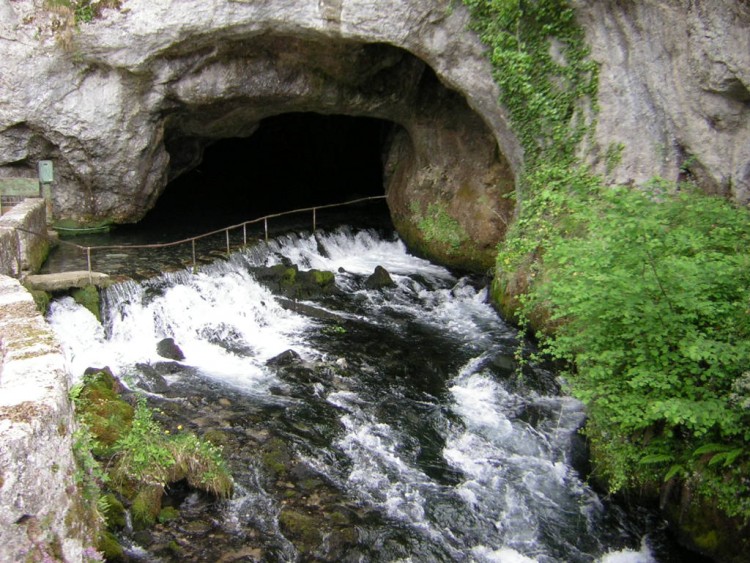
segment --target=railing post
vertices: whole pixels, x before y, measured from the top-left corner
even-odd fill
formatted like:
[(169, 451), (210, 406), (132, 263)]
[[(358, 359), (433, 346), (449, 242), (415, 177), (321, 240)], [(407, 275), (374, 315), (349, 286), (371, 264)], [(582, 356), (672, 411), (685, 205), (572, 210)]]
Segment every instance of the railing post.
[(92, 272), (91, 257), (91, 247), (86, 247), (87, 261), (87, 267), (89, 280), (89, 284), (93, 284)]
[(313, 229), (312, 229), (314, 233), (316, 230), (316, 208), (313, 208)]
[(227, 257), (229, 260), (230, 254), (230, 240), (229, 229), (226, 229), (225, 233), (226, 235), (226, 241)]
[(16, 276), (19, 280), (22, 275), (23, 260), (22, 251), (22, 247), (20, 235), (18, 229), (14, 229), (15, 238), (16, 246)]
[(192, 245), (192, 258), (193, 272), (195, 275), (196, 271), (196, 252), (195, 239), (191, 239)]
[(268, 220), (266, 216), (264, 219), (265, 241), (268, 242)]
[(246, 247), (247, 245), (247, 231), (246, 226), (247, 228), (247, 223), (243, 223), (243, 247)]

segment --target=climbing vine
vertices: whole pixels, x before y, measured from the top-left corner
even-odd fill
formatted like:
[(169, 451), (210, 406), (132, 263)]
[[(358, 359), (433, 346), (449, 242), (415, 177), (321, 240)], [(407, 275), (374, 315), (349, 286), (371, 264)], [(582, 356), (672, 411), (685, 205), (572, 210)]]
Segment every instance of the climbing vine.
[[(637, 189), (607, 187), (575, 157), (594, 124), (597, 69), (591, 61), (572, 8), (566, 0), (462, 0), (472, 14), (472, 26), (486, 44), (503, 105), (524, 151), (524, 167), (516, 191), (518, 210), (516, 219), (498, 250), (493, 296), (507, 315), (514, 315), (524, 328), (536, 327), (546, 353), (570, 365), (566, 375), (571, 391), (588, 405), (587, 434), (593, 447), (596, 469), (613, 490), (681, 478), (707, 498), (715, 499), (727, 514), (750, 519), (750, 450), (746, 445), (750, 437), (750, 260), (750, 215), (722, 199), (703, 195), (689, 186), (658, 180)], [(607, 168), (615, 167), (625, 147), (618, 143), (607, 150)]]
[(596, 96), (598, 80), (597, 66), (588, 57), (589, 51), (584, 40), (583, 32), (576, 23), (574, 12), (566, 0), (463, 0), (472, 13), (472, 26), (488, 47), (493, 69), (493, 77), (500, 87), (500, 101), (510, 114), (514, 130), (524, 148), (526, 167), (530, 169), (547, 162), (570, 165), (575, 161), (575, 151), (590, 125), (581, 112), (587, 103), (592, 104)]

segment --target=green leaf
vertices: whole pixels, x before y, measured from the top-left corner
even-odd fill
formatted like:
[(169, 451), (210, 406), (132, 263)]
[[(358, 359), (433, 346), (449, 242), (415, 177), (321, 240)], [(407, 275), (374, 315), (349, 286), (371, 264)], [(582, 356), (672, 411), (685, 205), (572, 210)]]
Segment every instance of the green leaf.
[(678, 475), (682, 475), (685, 473), (685, 469), (683, 465), (679, 464), (673, 464), (669, 469), (664, 478), (664, 482), (668, 482), (673, 478)]
[(650, 454), (643, 457), (639, 460), (639, 464), (644, 464), (642, 465), (651, 464), (656, 464), (669, 462), (673, 461), (673, 456), (668, 454)]

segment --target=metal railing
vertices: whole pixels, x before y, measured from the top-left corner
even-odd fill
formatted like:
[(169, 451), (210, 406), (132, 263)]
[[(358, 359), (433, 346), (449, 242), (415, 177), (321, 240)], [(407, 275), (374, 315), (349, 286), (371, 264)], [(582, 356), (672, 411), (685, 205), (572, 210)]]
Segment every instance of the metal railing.
[[(312, 212), (312, 228), (314, 232), (317, 227), (317, 214), (318, 210), (340, 207), (375, 200), (386, 199), (385, 195), (357, 199), (346, 202), (322, 205), (291, 210), (272, 214), (194, 236), (171, 242), (130, 245), (115, 245), (85, 246), (62, 240), (57, 241), (61, 244), (76, 248), (86, 253), (87, 269), (90, 280), (92, 273), (92, 264), (91, 255), (92, 251), (109, 250), (130, 250), (166, 248), (191, 243), (192, 247), (192, 265), (194, 272), (197, 266), (196, 253), (196, 241), (222, 233), (226, 233), (226, 248), (227, 256), (231, 255), (230, 240), (230, 232), (242, 228), (243, 232), (243, 246), (247, 246), (247, 226), (263, 222), (265, 239), (268, 242), (268, 223), (269, 219), (306, 212)], [(15, 230), (50, 239), (46, 233), (39, 233), (18, 227)]]

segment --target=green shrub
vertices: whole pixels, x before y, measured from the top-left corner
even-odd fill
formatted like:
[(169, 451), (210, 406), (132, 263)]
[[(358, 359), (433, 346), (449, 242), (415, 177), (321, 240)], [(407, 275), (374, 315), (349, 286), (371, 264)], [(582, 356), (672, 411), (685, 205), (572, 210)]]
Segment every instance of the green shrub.
[[(546, 352), (569, 363), (568, 377), (572, 391), (588, 405), (587, 431), (598, 468), (613, 489), (680, 477), (705, 496), (716, 498), (727, 513), (750, 518), (750, 462), (746, 444), (750, 436), (750, 222), (747, 210), (737, 209), (725, 201), (689, 191), (677, 192), (671, 184), (657, 180), (645, 192), (607, 188), (575, 158), (591, 130), (596, 111), (597, 67), (589, 58), (584, 36), (568, 0), (463, 0), (471, 12), (472, 25), (486, 45), (501, 99), (524, 151), (524, 167), (515, 192), (517, 215), (499, 251), (492, 295), (506, 315), (516, 314), (522, 325), (541, 327)], [(605, 157), (608, 174), (620, 163), (624, 146), (618, 143), (609, 146)]]
[(468, 236), (466, 232), (459, 222), (450, 215), (444, 205), (437, 203), (429, 203), (426, 214), (422, 214), (418, 204), (413, 204), (410, 209), (418, 219), (418, 227), (427, 242), (435, 242), (446, 246), (446, 251), (450, 254), (456, 252), (463, 243), (468, 240)]
[(578, 215), (578, 233), (556, 236), (544, 251), (540, 275), (523, 301), (526, 318), (546, 310), (547, 334), (543, 336), (546, 352), (573, 365), (568, 376), (572, 392), (589, 406), (590, 420), (587, 431), (596, 450), (607, 452), (604, 472), (614, 488), (643, 480), (658, 470), (665, 476), (681, 475), (695, 480), (700, 489), (718, 496), (722, 507), (730, 514), (750, 514), (749, 488), (744, 479), (734, 479), (735, 469), (747, 470), (748, 452), (744, 445), (750, 438), (750, 414), (743, 406), (748, 396), (742, 378), (750, 363), (750, 214), (720, 198), (703, 195), (694, 190), (665, 191), (668, 185), (660, 181), (646, 189), (602, 188)]

